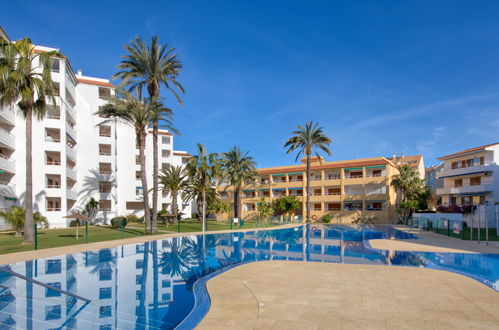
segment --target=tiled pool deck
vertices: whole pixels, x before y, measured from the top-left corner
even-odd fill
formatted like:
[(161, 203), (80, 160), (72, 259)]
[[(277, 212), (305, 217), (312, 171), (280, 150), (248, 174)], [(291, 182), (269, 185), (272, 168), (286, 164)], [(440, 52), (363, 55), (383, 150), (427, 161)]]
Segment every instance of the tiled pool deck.
[(211, 279), (207, 285), (211, 300), (211, 309), (198, 328), (203, 329), (465, 329), (499, 329), (499, 293), (467, 277), (448, 272), (429, 269), (364, 265), (298, 262), (294, 261), (266, 261), (239, 266)]

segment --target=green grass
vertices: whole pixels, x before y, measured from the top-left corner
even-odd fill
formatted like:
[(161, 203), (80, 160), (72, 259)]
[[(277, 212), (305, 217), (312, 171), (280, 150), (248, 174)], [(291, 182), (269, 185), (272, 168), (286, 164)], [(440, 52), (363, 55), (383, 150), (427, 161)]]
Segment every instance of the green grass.
[[(450, 232), (448, 236), (466, 240), (470, 240), (471, 236), (471, 229), (469, 228), (465, 228), (464, 231), (464, 235), (463, 237), (463, 233), (457, 234), (453, 233), (451, 227)], [(495, 228), (490, 228), (488, 229), (489, 237), (489, 241), (499, 241), (499, 236), (497, 236), (497, 233)], [(486, 237), (486, 229), (482, 228), (480, 230), (480, 241), (484, 241)], [(478, 238), (478, 229), (474, 227), (473, 232), (473, 239), (475, 242)], [(447, 236), (448, 234), (447, 229), (439, 229), (438, 233)], [(435, 228), (431, 228), (430, 231), (437, 233), (437, 231)]]
[[(42, 249), (56, 247), (60, 247), (85, 243), (85, 227), (79, 227), (79, 238), (76, 240), (76, 228), (38, 230), (38, 249)], [(130, 223), (125, 229), (122, 234), (121, 230), (105, 226), (89, 226), (88, 231), (88, 243), (99, 242), (118, 239), (144, 236), (148, 234), (144, 230), (144, 225), (140, 223)], [(31, 250), (35, 249), (33, 245), (22, 245), (23, 237), (15, 237), (14, 232), (10, 233), (0, 233), (0, 254), (4, 254)], [(202, 231), (201, 227), (201, 223), (196, 220), (181, 221), (180, 232), (195, 232)], [(210, 221), (208, 223), (208, 231), (229, 230), (231, 225), (227, 222)], [(246, 222), (244, 226), (241, 227), (233, 225), (233, 229), (242, 229), (268, 227), (275, 226), (275, 224), (269, 223)], [(155, 235), (165, 234), (163, 231), (177, 232), (177, 225), (173, 224), (165, 225), (158, 222), (158, 229), (162, 230)]]

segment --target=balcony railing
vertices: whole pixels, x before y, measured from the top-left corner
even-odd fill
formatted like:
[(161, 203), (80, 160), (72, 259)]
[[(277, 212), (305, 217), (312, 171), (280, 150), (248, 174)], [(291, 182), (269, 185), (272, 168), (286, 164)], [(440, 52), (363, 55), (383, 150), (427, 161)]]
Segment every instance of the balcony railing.
[(99, 151), (99, 155), (107, 156), (111, 156), (111, 152), (109, 151)]
[(303, 180), (304, 179), (292, 178), (288, 181), (291, 182), (302, 182)]
[(99, 193), (111, 193), (111, 189), (99, 189)]
[(47, 183), (46, 188), (51, 188), (60, 189), (61, 187), (61, 185), (59, 184), (48, 184)]
[(61, 210), (60, 206), (59, 208), (47, 208), (46, 211), (49, 212), (57, 212), (61, 211)]
[(362, 175), (349, 175), (344, 177), (347, 179), (357, 178), (361, 178), (364, 176)]
[(108, 169), (104, 170), (99, 170), (99, 174), (112, 174), (112, 170), (111, 169)]
[(59, 161), (46, 161), (46, 165), (60, 166), (61, 164), (61, 162)]
[(329, 207), (325, 209), (328, 211), (341, 211), (341, 208), (337, 207)]
[(47, 114), (46, 117), (47, 119), (51, 119), (60, 120), (60, 115), (52, 114)]
[(50, 137), (52, 136), (46, 136), (45, 139), (46, 142), (59, 143), (61, 142), (60, 138)]
[(367, 172), (366, 177), (380, 177), (383, 175), (381, 174), (368, 173)]
[(331, 195), (341, 195), (341, 193), (339, 192), (327, 192), (323, 195), (333, 196)]
[(11, 182), (4, 181), (0, 181), (0, 185), (7, 186), (13, 187), (11, 186), (14, 186), (9, 183)]
[(322, 177), (318, 176), (320, 177), (311, 177), (310, 180), (313, 181), (318, 181), (322, 180)]

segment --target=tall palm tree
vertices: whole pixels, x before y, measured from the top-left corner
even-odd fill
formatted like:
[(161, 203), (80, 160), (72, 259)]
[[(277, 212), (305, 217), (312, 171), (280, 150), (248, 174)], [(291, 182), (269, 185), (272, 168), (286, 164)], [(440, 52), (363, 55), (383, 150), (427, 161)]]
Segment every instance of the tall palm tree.
[(253, 157), (249, 156), (249, 152), (242, 152), (239, 147), (235, 146), (232, 149), (222, 155), (221, 160), (222, 172), (222, 177), (234, 190), (233, 213), (236, 218), (240, 217), (241, 192), (244, 186), (248, 184), (253, 184), (258, 174), (256, 170), (256, 164)]
[[(140, 37), (137, 37), (123, 48), (128, 52), (122, 58), (121, 62), (118, 66), (119, 72), (113, 77), (116, 79), (122, 79), (122, 85), (128, 86), (132, 89), (138, 88), (141, 90), (145, 87), (153, 104), (159, 98), (161, 85), (162, 85), (174, 95), (178, 103), (182, 104), (179, 94), (184, 93), (182, 85), (177, 81), (182, 65), (175, 52), (175, 47), (169, 47), (167, 43), (163, 45), (159, 43), (159, 37), (153, 36), (150, 43), (144, 43)], [(153, 204), (152, 210), (153, 222), (153, 231), (157, 232), (157, 216), (159, 163), (158, 158), (158, 136), (159, 124), (162, 114), (158, 110), (152, 119), (153, 125)]]
[[(135, 131), (137, 144), (139, 149), (140, 170), (143, 193), (143, 200), (145, 227), (146, 232), (150, 227), (150, 218), (149, 199), (147, 186), (146, 163), (145, 149), (147, 130), (153, 117), (156, 116), (154, 108), (158, 106), (158, 103), (153, 104), (143, 101), (138, 91), (134, 94), (125, 91), (121, 91), (118, 96), (112, 96), (107, 99), (108, 103), (100, 108), (95, 114), (105, 118), (103, 123), (116, 120), (126, 125), (133, 127)], [(162, 112), (166, 114), (160, 118), (170, 124), (171, 112), (166, 111), (169, 109), (164, 108)]]
[(318, 153), (319, 149), (331, 156), (331, 152), (328, 147), (331, 143), (331, 140), (327, 137), (318, 123), (314, 124), (313, 122), (307, 122), (304, 127), (300, 125), (297, 126), (297, 130), (292, 132), (293, 136), (285, 143), (284, 148), (288, 148), (287, 152), (288, 154), (298, 149), (296, 160), (298, 160), (300, 156), (304, 154), (306, 157), (306, 222), (310, 222), (310, 181), (311, 161), (312, 153), (315, 153), (317, 157), (320, 157)]
[(194, 200), (196, 202), (198, 219), (202, 219), (203, 215), (203, 194), (207, 206), (206, 210), (210, 210), (208, 206), (216, 204), (219, 200), (216, 189), (213, 185), (206, 190), (202, 178), (196, 176), (192, 177), (189, 175), (186, 185), (182, 193), (182, 199), (187, 202)]
[(184, 168), (181, 166), (169, 166), (168, 168), (163, 170), (161, 175), (159, 177), (159, 181), (162, 187), (162, 191), (166, 193), (170, 193), (172, 201), (172, 213), (176, 221), (179, 221), (178, 216), (178, 211), (177, 200), (179, 192), (185, 188), (186, 184), (186, 174)]
[(50, 70), (51, 58), (59, 55), (57, 51), (47, 52), (35, 52), (35, 47), (27, 37), (13, 43), (4, 41), (0, 44), (2, 57), (0, 59), (0, 106), (18, 106), (25, 120), (26, 130), (26, 156), (25, 160), (26, 168), (25, 214), (24, 229), (24, 244), (34, 244), (33, 200), (33, 188), (32, 147), (32, 137), (33, 115), (39, 120), (45, 116), (47, 101), (55, 105), (54, 88)]
[(414, 210), (418, 207), (420, 196), (425, 195), (424, 199), (428, 199), (427, 189), (424, 184), (424, 180), (420, 179), (418, 173), (408, 165), (403, 165), (398, 167), (399, 173), (394, 175), (390, 184), (396, 188), (400, 193), (400, 201), (397, 209), (400, 218), (405, 224)]
[(202, 144), (198, 143), (197, 146), (197, 154), (191, 157), (186, 167), (187, 172), (191, 181), (198, 183), (196, 185), (202, 189), (202, 222), (203, 232), (206, 231), (206, 218), (207, 200), (206, 196), (208, 191), (214, 189), (214, 187), (217, 183), (220, 176), (220, 162), (216, 153), (208, 153)]

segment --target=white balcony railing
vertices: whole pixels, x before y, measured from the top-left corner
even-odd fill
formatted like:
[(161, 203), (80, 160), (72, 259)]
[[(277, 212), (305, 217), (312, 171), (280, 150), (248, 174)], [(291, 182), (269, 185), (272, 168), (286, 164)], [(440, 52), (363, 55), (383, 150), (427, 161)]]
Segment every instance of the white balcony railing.
[(437, 195), (461, 194), (486, 192), (493, 191), (494, 188), (492, 184), (485, 183), (483, 184), (470, 186), (472, 185), (470, 185), (459, 187), (449, 187), (437, 188)]
[(452, 176), (466, 175), (471, 173), (487, 171), (487, 167), (495, 163), (489, 161), (485, 161), (483, 165), (478, 165), (466, 167), (460, 167), (452, 169), (453, 168), (446, 168), (443, 170), (436, 173), (436, 177), (439, 178), (445, 177)]
[(57, 212), (61, 211), (61, 208), (49, 208), (47, 207), (46, 211), (49, 212)]
[(75, 180), (77, 179), (77, 175), (76, 170), (68, 167), (67, 166), (66, 171), (67, 177), (69, 177)]
[(12, 125), (15, 125), (15, 112), (8, 107), (6, 107), (1, 110), (0, 111), (0, 116), (3, 118)]
[(1, 158), (0, 156), (0, 167), (2, 170), (7, 171), (11, 173), (16, 173), (16, 171), (15, 162), (6, 156), (4, 155), (3, 154)]
[(59, 161), (46, 161), (46, 165), (56, 166), (60, 166), (61, 164), (61, 162)]
[(46, 188), (55, 189), (60, 189), (61, 187), (61, 185), (59, 184), (48, 184), (47, 183)]
[(61, 142), (60, 138), (50, 136), (46, 136), (45, 139), (46, 142), (56, 143), (60, 143)]
[(15, 137), (7, 130), (2, 127), (0, 127), (0, 142), (1, 142), (5, 145), (11, 148), (11, 149), (15, 149)]

